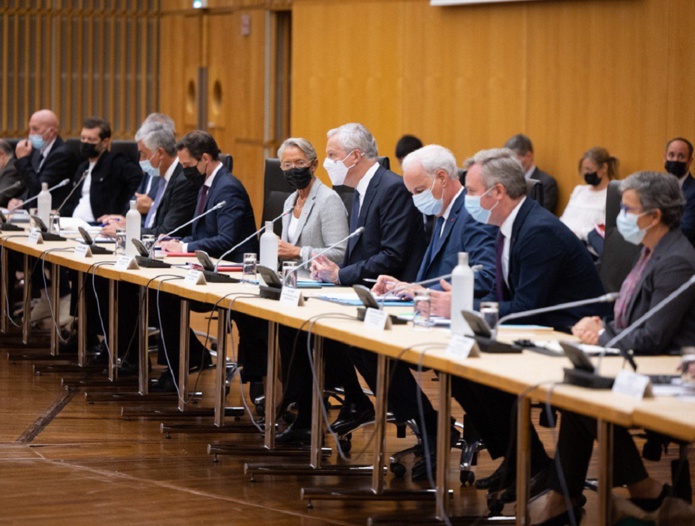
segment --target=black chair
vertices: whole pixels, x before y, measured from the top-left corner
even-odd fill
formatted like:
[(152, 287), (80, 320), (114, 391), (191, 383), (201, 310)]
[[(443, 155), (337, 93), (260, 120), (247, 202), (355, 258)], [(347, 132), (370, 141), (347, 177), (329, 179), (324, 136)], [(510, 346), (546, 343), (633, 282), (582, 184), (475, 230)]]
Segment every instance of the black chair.
[(616, 219), (620, 210), (621, 194), (619, 189), (620, 181), (611, 181), (607, 187), (606, 204), (606, 214), (604, 248), (599, 267), (599, 275), (606, 292), (618, 292), (623, 282), (640, 253), (640, 246), (628, 243), (617, 230)]
[(533, 199), (543, 206), (544, 202), (544, 196), (542, 184), (540, 181), (533, 179), (526, 179), (527, 191), (527, 196)]
[(124, 140), (111, 140), (111, 152), (116, 153), (121, 153), (129, 159), (138, 164), (140, 158), (138, 150), (136, 141)]
[[(270, 221), (283, 213), (284, 202), (294, 190), (287, 182), (282, 172), (280, 165), (280, 160), (276, 158), (269, 158), (265, 160), (264, 183), (264, 201), (262, 217), (262, 222)], [(282, 231), (282, 223), (279, 221), (274, 224), (274, 232), (279, 236)]]
[(226, 168), (228, 169), (230, 173), (233, 173), (233, 156), (230, 154), (220, 153), (219, 155), (219, 159), (225, 167)]
[(79, 138), (70, 138), (65, 140), (66, 145), (78, 161), (78, 163), (82, 162), (84, 159), (81, 153), (80, 149), (81, 142)]

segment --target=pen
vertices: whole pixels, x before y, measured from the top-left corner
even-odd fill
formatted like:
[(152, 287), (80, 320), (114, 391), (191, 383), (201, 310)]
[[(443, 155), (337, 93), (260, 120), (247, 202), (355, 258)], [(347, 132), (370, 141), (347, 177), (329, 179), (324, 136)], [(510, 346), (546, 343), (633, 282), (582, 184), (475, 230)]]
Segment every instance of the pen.
[(371, 283), (376, 283), (377, 281), (377, 279), (371, 278), (364, 278), (363, 281)]

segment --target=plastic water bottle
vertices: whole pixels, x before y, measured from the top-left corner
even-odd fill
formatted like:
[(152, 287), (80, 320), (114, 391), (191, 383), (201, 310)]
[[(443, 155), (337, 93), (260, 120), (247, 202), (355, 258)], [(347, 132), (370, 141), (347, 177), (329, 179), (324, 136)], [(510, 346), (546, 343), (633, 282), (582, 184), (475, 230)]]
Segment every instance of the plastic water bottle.
[(452, 334), (462, 335), (471, 331), (461, 313), (462, 310), (473, 310), (474, 288), (474, 274), (469, 265), (468, 253), (460, 252), (458, 255), (458, 264), (452, 271), (451, 321), (451, 328)]
[(138, 254), (137, 249), (131, 240), (134, 238), (140, 240), (141, 228), (141, 216), (136, 207), (136, 200), (130, 200), (130, 209), (126, 215), (126, 241), (125, 252), (127, 256), (134, 256)]
[(273, 221), (266, 221), (264, 233), (260, 236), (260, 264), (277, 272), (278, 266), (278, 238), (273, 231)]
[(48, 183), (42, 183), (42, 188), (38, 196), (37, 201), (37, 215), (50, 229), (50, 212), (52, 208), (52, 196), (48, 189)]

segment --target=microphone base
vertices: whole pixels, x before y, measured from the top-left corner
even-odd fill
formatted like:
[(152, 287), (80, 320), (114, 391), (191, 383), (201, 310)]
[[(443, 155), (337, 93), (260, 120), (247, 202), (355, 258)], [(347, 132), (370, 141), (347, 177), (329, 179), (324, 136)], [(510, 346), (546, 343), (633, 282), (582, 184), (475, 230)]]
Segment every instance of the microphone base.
[(239, 283), (240, 280), (227, 275), (218, 273), (218, 272), (202, 270), (203, 274), (205, 278), (208, 283)]
[(264, 285), (260, 285), (260, 297), (273, 300), (279, 300), (281, 296), (282, 290), (281, 288), (271, 287)]
[(90, 250), (93, 255), (110, 255), (114, 252), (95, 244), (91, 245), (90, 246)]
[[(171, 264), (167, 263), (163, 261), (152, 258), (147, 258), (139, 255), (135, 255), (135, 260), (140, 267), (145, 268), (171, 268)], [(107, 251), (110, 255), (112, 253)]]
[(598, 375), (593, 372), (589, 372), (581, 369), (576, 369), (564, 368), (564, 383), (581, 387), (593, 389), (611, 389), (615, 379)]
[(2, 231), (10, 232), (11, 231), (19, 232), (20, 231), (24, 231), (25, 229), (19, 226), (7, 223), (4, 223), (0, 229)]
[(521, 347), (501, 342), (497, 340), (480, 336), (474, 336), (475, 339), (479, 347), (481, 352), (490, 353), (508, 354), (511, 353), (521, 353), (523, 349)]
[[(390, 321), (394, 325), (404, 325), (408, 323), (408, 321), (404, 319), (400, 318), (396, 315), (392, 314), (389, 314)], [(364, 321), (366, 313), (366, 307), (357, 307), (357, 321)]]
[(41, 232), (41, 236), (44, 242), (49, 241), (66, 241), (67, 239), (57, 234), (49, 233), (45, 232)]

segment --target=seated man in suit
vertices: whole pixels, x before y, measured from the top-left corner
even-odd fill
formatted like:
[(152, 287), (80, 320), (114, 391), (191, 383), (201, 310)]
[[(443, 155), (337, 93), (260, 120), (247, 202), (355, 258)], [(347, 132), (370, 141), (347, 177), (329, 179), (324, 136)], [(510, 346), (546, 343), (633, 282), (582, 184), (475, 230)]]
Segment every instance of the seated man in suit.
[[(486, 299), (499, 301), (499, 316), (600, 296), (604, 291), (590, 256), (578, 238), (556, 217), (527, 197), (523, 169), (515, 153), (507, 148), (481, 151), (466, 161), (466, 209), (477, 221), (498, 226), (496, 283), (495, 292)], [(505, 460), (492, 476), (478, 481), (476, 487), (498, 491), (513, 484), (516, 461), (515, 432), (511, 425), (511, 417), (516, 401), (516, 396), (491, 387), (455, 377), (452, 382), (452, 394), (471, 418), (493, 458), (507, 455)], [(590, 305), (521, 319), (521, 323), (533, 323), (551, 326), (557, 330), (568, 331), (582, 317), (596, 312), (596, 306)], [(533, 478), (531, 492), (537, 492), (543, 487), (550, 460), (533, 428), (531, 453)], [(515, 500), (514, 490), (503, 493), (503, 501)]]
[[(215, 140), (209, 133), (198, 130), (186, 134), (176, 146), (179, 160), (185, 177), (199, 186), (195, 216), (200, 215), (223, 201), (227, 202), (224, 206), (196, 220), (193, 224), (191, 234), (180, 240), (170, 239), (161, 239), (160, 244), (166, 252), (191, 252), (202, 250), (214, 257), (218, 257), (255, 232), (255, 219), (249, 197), (241, 182), (226, 169), (219, 160), (220, 151)], [(157, 312), (161, 327), (159, 365), (169, 365), (159, 380), (158, 389), (165, 391), (175, 391), (173, 377), (178, 373), (179, 359), (180, 301), (177, 297), (160, 292)], [(189, 329), (191, 346), (189, 367), (204, 366), (210, 362), (209, 352)], [(241, 261), (244, 252), (258, 252), (258, 240), (254, 237), (227, 255), (230, 260)], [(195, 309), (209, 310), (207, 306), (194, 306)]]
[(6, 140), (0, 138), (0, 207), (8, 207), (9, 200), (22, 194), (25, 190), (25, 186), (21, 176), (17, 171), (16, 162), (11, 144)]
[(505, 143), (504, 147), (513, 150), (516, 154), (523, 167), (525, 179), (533, 179), (541, 182), (543, 190), (543, 206), (551, 212), (555, 214), (558, 200), (558, 186), (555, 178), (536, 167), (534, 159), (534, 154), (532, 142), (528, 137), (522, 134), (517, 134), (512, 137)]
[(695, 244), (695, 181), (690, 171), (693, 159), (693, 145), (686, 138), (678, 137), (670, 140), (667, 144), (664, 156), (665, 166), (665, 170), (678, 178), (680, 187), (686, 200), (685, 207), (681, 221), (680, 227), (685, 236), (689, 239), (691, 243)]

